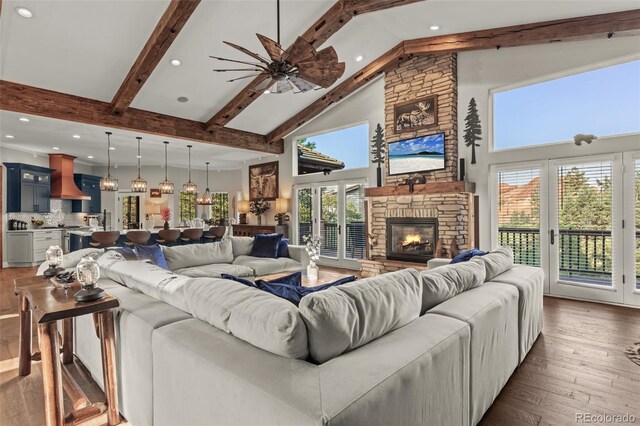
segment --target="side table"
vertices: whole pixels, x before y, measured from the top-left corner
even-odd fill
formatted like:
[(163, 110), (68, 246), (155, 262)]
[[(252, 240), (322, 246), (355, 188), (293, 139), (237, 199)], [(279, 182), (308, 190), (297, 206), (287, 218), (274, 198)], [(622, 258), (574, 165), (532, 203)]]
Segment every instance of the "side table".
[[(44, 393), (45, 417), (47, 426), (62, 426), (66, 423), (63, 402), (63, 387), (71, 400), (74, 411), (66, 416), (66, 422), (77, 422), (86, 420), (99, 415), (107, 410), (107, 424), (111, 426), (120, 423), (118, 406), (114, 326), (112, 309), (119, 306), (118, 298), (108, 295), (100, 300), (89, 302), (76, 302), (74, 297), (80, 287), (75, 285), (66, 290), (57, 287), (42, 277), (28, 277), (14, 280), (14, 290), (19, 299), (20, 313), (19, 376), (28, 376), (31, 371), (31, 361), (41, 358)], [(91, 403), (64, 366), (73, 362), (73, 317), (92, 314), (98, 337), (101, 343), (102, 359), (106, 401), (106, 407), (99, 403)], [(40, 353), (32, 354), (32, 318), (34, 314), (37, 325)], [(62, 346), (57, 324), (58, 319), (63, 321)]]

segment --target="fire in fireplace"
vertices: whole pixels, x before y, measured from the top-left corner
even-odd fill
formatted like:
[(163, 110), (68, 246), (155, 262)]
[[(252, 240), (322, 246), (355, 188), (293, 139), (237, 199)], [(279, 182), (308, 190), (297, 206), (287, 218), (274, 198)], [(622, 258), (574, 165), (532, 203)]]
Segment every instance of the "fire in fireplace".
[(434, 252), (438, 237), (438, 223), (436, 218), (410, 218), (405, 217), (401, 218), (386, 218), (387, 242), (386, 248), (387, 254), (387, 259), (420, 262), (425, 262), (434, 257)]

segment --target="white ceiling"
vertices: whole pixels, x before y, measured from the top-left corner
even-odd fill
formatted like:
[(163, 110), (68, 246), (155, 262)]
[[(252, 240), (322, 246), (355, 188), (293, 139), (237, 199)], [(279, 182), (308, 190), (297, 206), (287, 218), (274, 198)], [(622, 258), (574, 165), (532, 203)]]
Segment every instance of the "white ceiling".
[[(76, 156), (79, 162), (91, 165), (107, 165), (107, 140), (106, 131), (111, 131), (111, 146), (116, 148), (110, 152), (112, 165), (132, 166), (137, 164), (137, 136), (141, 136), (141, 164), (145, 166), (164, 165), (164, 140), (169, 140), (168, 153), (168, 162), (170, 166), (186, 168), (188, 164), (188, 152), (187, 145), (192, 144), (192, 169), (205, 169), (205, 162), (209, 160), (211, 170), (220, 169), (224, 170), (241, 168), (244, 162), (267, 155), (268, 154), (177, 139), (169, 139), (147, 134), (83, 124), (37, 116), (21, 114), (2, 110), (0, 114), (0, 147), (15, 148), (24, 151), (43, 154), (58, 152)], [(29, 122), (20, 122), (19, 117), (29, 118)], [(72, 135), (79, 135), (81, 139), (75, 139)], [(54, 151), (52, 147), (59, 147), (60, 151)], [(7, 138), (10, 134), (14, 139)], [(95, 158), (89, 159), (89, 154)]]
[[(111, 100), (166, 7), (168, 0), (95, 0), (73, 1), (4, 0), (2, 4), (3, 13), (0, 19), (0, 78), (7, 80), (105, 101)], [(134, 101), (133, 107), (205, 122), (241, 89), (248, 80), (231, 83), (225, 81), (244, 73), (214, 73), (210, 69), (227, 67), (207, 56), (212, 55), (244, 60), (249, 57), (221, 43), (225, 39), (262, 54), (263, 50), (254, 33), (260, 33), (275, 39), (275, 0), (203, 0)], [(402, 40), (532, 22), (633, 9), (638, 7), (637, 1), (517, 0), (482, 1), (431, 0), (355, 17), (325, 44), (334, 46), (340, 59), (347, 64), (343, 80)], [(229, 127), (265, 134), (326, 93), (328, 88), (303, 94), (263, 95), (230, 123)], [(333, 4), (335, 0), (282, 0), (282, 45), (287, 46)], [(59, 126), (58, 131), (74, 133), (94, 127), (66, 123)], [(14, 11), (17, 6), (26, 6), (35, 13), (32, 19), (21, 18)], [(37, 142), (30, 133), (31, 145), (41, 144), (45, 150), (50, 149), (52, 138)], [(203, 149), (225, 156), (226, 149), (203, 144)], [(17, 131), (11, 119), (1, 134)], [(175, 58), (183, 61), (180, 67), (172, 67), (168, 61)], [(188, 103), (176, 102), (179, 96), (189, 97)], [(429, 31), (429, 25), (440, 25), (439, 31)], [(113, 133), (135, 137), (133, 133), (120, 131)], [(355, 62), (356, 55), (364, 55), (363, 62)], [(97, 137), (104, 129), (89, 131)], [(41, 121), (32, 120), (31, 126), (36, 127)], [(49, 122), (47, 129), (52, 130), (55, 126)]]

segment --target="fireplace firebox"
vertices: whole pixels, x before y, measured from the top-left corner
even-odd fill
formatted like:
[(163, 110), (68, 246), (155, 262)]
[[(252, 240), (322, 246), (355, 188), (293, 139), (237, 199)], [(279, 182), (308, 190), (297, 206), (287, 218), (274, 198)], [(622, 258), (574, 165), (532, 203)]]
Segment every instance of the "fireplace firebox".
[(434, 257), (435, 248), (438, 238), (438, 222), (436, 218), (423, 218), (404, 217), (400, 218), (386, 218), (386, 233), (387, 237), (386, 246), (386, 258), (392, 260), (398, 260), (418, 262), (425, 262)]

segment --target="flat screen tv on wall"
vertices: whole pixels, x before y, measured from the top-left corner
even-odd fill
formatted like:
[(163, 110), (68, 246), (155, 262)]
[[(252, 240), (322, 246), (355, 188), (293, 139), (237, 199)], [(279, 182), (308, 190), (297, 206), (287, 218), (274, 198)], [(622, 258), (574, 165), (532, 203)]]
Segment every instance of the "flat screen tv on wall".
[(389, 175), (396, 175), (445, 169), (445, 145), (444, 132), (431, 135), (423, 136), (410, 139), (393, 142), (388, 143), (388, 155)]

